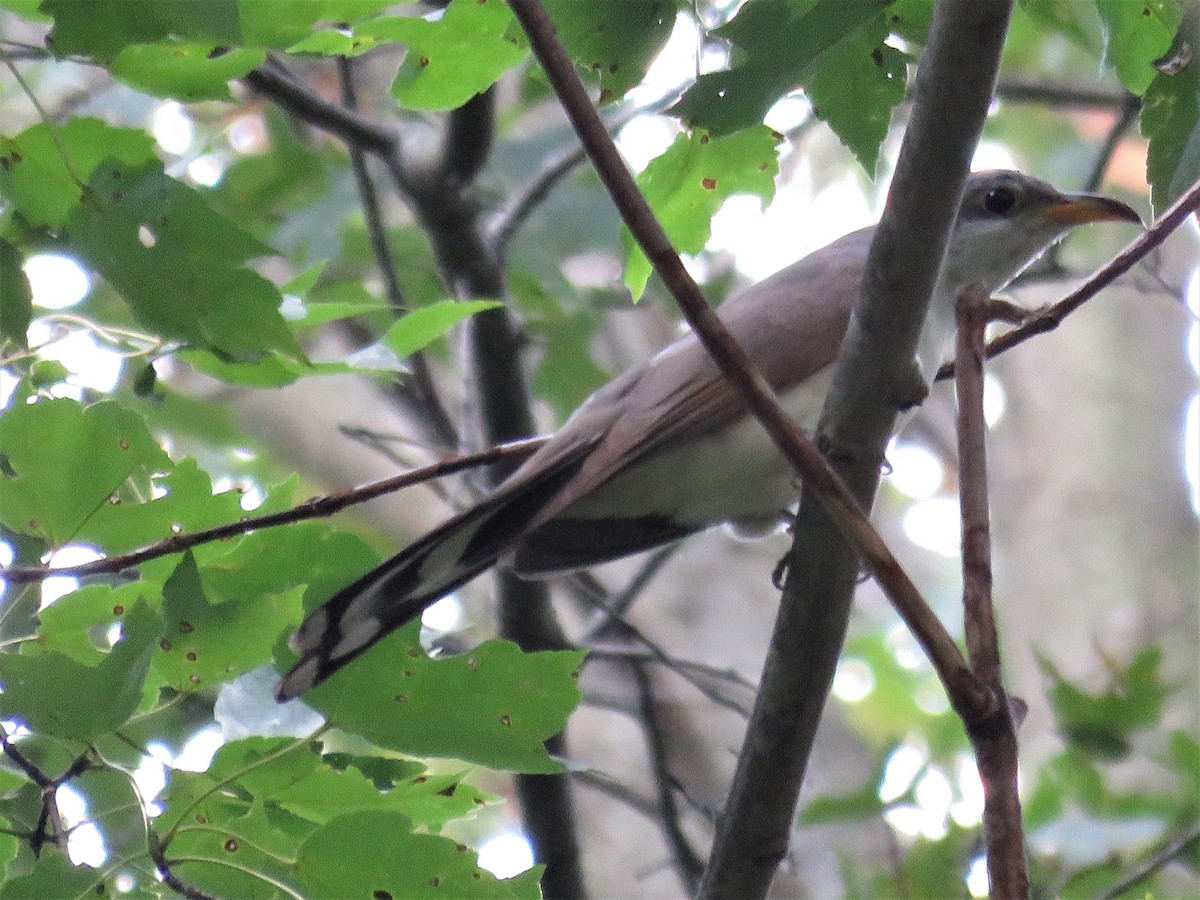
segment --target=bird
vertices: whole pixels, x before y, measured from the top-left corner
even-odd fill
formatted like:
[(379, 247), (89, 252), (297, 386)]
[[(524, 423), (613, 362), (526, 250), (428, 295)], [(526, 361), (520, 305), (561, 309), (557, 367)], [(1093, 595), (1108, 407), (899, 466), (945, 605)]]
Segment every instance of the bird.
[[(428, 606), (496, 564), (524, 578), (546, 578), (654, 548), (724, 522), (750, 535), (774, 530), (797, 494), (794, 472), (693, 334), (687, 334), (594, 392), (557, 432), (491, 493), (342, 590), (309, 614), (289, 642), (298, 659), (278, 684), (277, 699), (286, 702), (322, 682), (388, 634), (419, 616)], [(874, 226), (850, 233), (724, 301), (717, 313), (778, 394), (785, 409), (808, 432), (815, 428), (831, 381), (833, 365), (859, 293)], [(917, 366), (928, 384), (953, 345), (956, 297), (969, 283), (996, 292), (1077, 225), (1103, 221), (1142, 222), (1126, 203), (1097, 194), (1065, 194), (1046, 182), (1015, 171), (993, 170), (969, 174), (917, 351)]]

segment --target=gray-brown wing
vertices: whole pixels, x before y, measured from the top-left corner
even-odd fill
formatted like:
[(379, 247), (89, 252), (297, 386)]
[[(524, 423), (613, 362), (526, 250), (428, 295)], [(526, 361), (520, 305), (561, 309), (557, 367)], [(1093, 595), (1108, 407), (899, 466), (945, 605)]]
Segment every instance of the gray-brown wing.
[[(577, 472), (531, 521), (528, 530), (536, 528), (637, 461), (670, 444), (723, 428), (746, 411), (741, 395), (729, 385), (696, 338), (690, 334), (669, 346), (649, 362), (618, 377), (593, 395), (549, 442), (509, 479), (520, 483), (582, 443), (594, 446)], [(729, 299), (720, 309), (721, 318), (777, 391), (784, 392), (831, 363), (837, 354), (860, 284), (871, 229), (864, 229), (841, 239)]]

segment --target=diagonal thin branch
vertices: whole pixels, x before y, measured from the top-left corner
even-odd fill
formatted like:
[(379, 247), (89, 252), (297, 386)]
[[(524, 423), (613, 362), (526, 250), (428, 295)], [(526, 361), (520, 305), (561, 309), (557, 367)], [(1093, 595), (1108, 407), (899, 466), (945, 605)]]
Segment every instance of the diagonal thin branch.
[(1095, 896), (1094, 900), (1111, 900), (1124, 895), (1139, 882), (1155, 873), (1200, 843), (1200, 823), (1195, 823), (1188, 829), (1168, 842), (1165, 846), (1134, 867), (1119, 880)]
[[(376, 266), (383, 280), (388, 304), (394, 315), (399, 316), (409, 310), (384, 222), (378, 194), (366, 164), (366, 152), (354, 143), (347, 143), (351, 167), (364, 215), (367, 232)], [(459, 445), (457, 431), (434, 385), (425, 353), (418, 350), (409, 356), (411, 379), (391, 381), (395, 398), (422, 420), (443, 447), (455, 448)], [(342, 56), (338, 61), (344, 107), (353, 111), (358, 111), (352, 60)]]
[(685, 317), (724, 375), (737, 387), (768, 434), (803, 478), (805, 488), (818, 497), (838, 526), (848, 536), (937, 667), (964, 710), (984, 710), (991, 706), (991, 699), (975, 682), (956, 644), (927, 606), (913, 583), (870, 522), (858, 502), (806, 435), (780, 407), (771, 388), (707, 303), (635, 183), (601, 121), (539, 0), (508, 0), (516, 16), (613, 201), (637, 241), (683, 311)]
[(62, 568), (32, 567), (0, 567), (0, 581), (16, 584), (36, 583), (53, 576), (87, 577), (91, 575), (119, 573), (139, 564), (201, 545), (234, 537), (261, 529), (329, 516), (346, 508), (425, 481), (502, 461), (519, 460), (531, 454), (545, 442), (545, 438), (534, 438), (489, 448), (481, 452), (448, 457), (426, 466), (363, 486), (313, 498), (287, 510), (258, 516), (247, 517), (239, 521), (188, 534), (173, 535), (153, 545), (127, 553)]
[(639, 715), (652, 765), (653, 779), (658, 800), (663, 835), (671, 852), (676, 872), (690, 897), (697, 892), (705, 863), (692, 846), (683, 831), (678, 805), (675, 796), (675, 780), (669, 770), (667, 740), (656, 708), (652, 682), (644, 663), (632, 662), (627, 665), (634, 679), (638, 697)]
[[(1200, 207), (1200, 181), (1197, 181), (1145, 231), (1134, 240), (1117, 256), (1099, 269), (1081, 285), (1061, 300), (1042, 310), (1036, 312), (1021, 325), (999, 336), (988, 343), (986, 350), (989, 359), (1004, 353), (1034, 336), (1055, 330), (1063, 320), (1131, 269), (1154, 249), (1158, 247)], [(939, 369), (936, 381), (954, 377), (954, 363), (948, 363)]]

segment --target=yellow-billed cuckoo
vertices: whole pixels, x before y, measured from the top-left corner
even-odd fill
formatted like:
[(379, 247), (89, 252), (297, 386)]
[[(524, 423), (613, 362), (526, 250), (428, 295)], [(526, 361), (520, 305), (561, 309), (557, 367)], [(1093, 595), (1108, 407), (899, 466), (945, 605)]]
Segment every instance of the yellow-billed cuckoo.
[[(532, 579), (585, 567), (658, 546), (722, 522), (762, 531), (772, 528), (795, 497), (794, 473), (694, 336), (688, 334), (595, 392), (551, 439), (479, 504), (458, 515), (335, 595), (308, 616), (290, 643), (299, 658), (277, 690), (280, 700), (292, 698), (321, 682), (387, 634), (415, 618), (428, 606), (494, 564)], [(847, 235), (724, 302), (719, 314), (802, 427), (815, 427), (831, 378), (832, 367), (858, 295), (873, 227)], [(928, 381), (951, 346), (957, 293), (971, 282), (995, 292), (1076, 225), (1103, 220), (1141, 221), (1129, 206), (1104, 196), (1063, 194), (1045, 182), (1007, 170), (970, 175), (918, 349), (918, 364)]]

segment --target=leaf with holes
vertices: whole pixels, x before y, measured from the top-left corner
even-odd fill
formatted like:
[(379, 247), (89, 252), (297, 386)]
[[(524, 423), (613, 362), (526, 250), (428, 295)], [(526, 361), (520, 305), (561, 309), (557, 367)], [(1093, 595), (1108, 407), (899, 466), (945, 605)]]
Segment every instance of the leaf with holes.
[(507, 770), (542, 773), (561, 771), (561, 766), (547, 755), (543, 741), (560, 732), (581, 697), (576, 681), (583, 652), (524, 652), (508, 641), (489, 641), (460, 656), (430, 660), (419, 642), (419, 621), (387, 637), (331, 679), (305, 695), (305, 702), (324, 713), (331, 724), (362, 735), (382, 747), (417, 756), (451, 757)]
[(210, 43), (173, 43), (138, 44), (125, 47), (110, 64), (110, 72), (120, 80), (148, 94), (176, 99), (182, 102), (194, 102), (202, 100), (232, 100), (227, 82), (241, 77), (263, 63), (267, 52), (260, 48), (219, 48)]
[(120, 727), (137, 708), (161, 627), (157, 616), (144, 604), (139, 604), (123, 617), (121, 639), (98, 665), (88, 666), (55, 652), (36, 654), (0, 654), (0, 679), (4, 689), (0, 696), (0, 714), (20, 721), (39, 733), (89, 742)]
[[(42, 536), (52, 548), (74, 540), (86, 522), (133, 478), (148, 491), (150, 473), (169, 470), (171, 462), (154, 440), (140, 416), (109, 401), (86, 407), (71, 399), (56, 399), (11, 407), (0, 416), (0, 522), (17, 532)], [(95, 535), (92, 540), (104, 549), (103, 535)]]
[(111, 60), (126, 46), (164, 41), (173, 38), (187, 40), (207, 40), (215, 44), (238, 44), (242, 37), (238, 0), (209, 0), (203, 3), (180, 3), (169, 0), (142, 0), (133, 4), (127, 0), (92, 0), (86, 4), (73, 0), (44, 0), (42, 10), (53, 16), (55, 21), (50, 38), (55, 53), (61, 55), (76, 54), (89, 56), (102, 61)]
[(600, 84), (600, 102), (618, 98), (643, 79), (646, 70), (670, 36), (675, 23), (675, 5), (667, 0), (591, 0), (583, 4), (576, 0), (547, 0), (545, 6), (570, 56), (584, 72), (593, 74)]
[(1147, 178), (1151, 185), (1153, 206), (1159, 214), (1200, 180), (1200, 57), (1195, 56), (1200, 50), (1200, 8), (1194, 8), (1183, 23), (1178, 44), (1171, 52), (1177, 56), (1155, 76), (1145, 93), (1141, 115), (1141, 131), (1149, 141), (1147, 160)]
[(888, 133), (892, 110), (905, 98), (908, 56), (887, 44), (888, 28), (881, 21), (863, 28), (828, 52), (807, 82), (805, 90), (813, 105), (814, 114), (828, 124), (845, 146), (851, 150), (869, 176), (874, 174), (881, 146)]
[(136, 166), (155, 160), (153, 139), (141, 130), (114, 127), (93, 118), (76, 118), (51, 130), (46, 124), (35, 125), (11, 138), (0, 136), (0, 192), (24, 219), (34, 225), (56, 228), (63, 225), (80, 200), (84, 186), (75, 179), (88, 180), (101, 161), (111, 157)]
[(183, 532), (192, 532), (236, 521), (245, 514), (241, 506), (241, 493), (234, 488), (214, 495), (211, 477), (202, 470), (194, 459), (184, 458), (170, 470), (153, 478), (154, 498), (115, 495), (81, 526), (76, 536), (77, 540), (103, 545), (109, 553), (121, 553), (152, 544)]
[(255, 360), (272, 350), (302, 359), (300, 348), (278, 309), (283, 298), (275, 285), (242, 264), (251, 257), (272, 254), (271, 249), (209, 207), (197, 191), (165, 175), (159, 162), (133, 167), (111, 158), (99, 165), (88, 185), (85, 201), (73, 209), (65, 229), (71, 244), (127, 301), (140, 321), (162, 336), (207, 348), (232, 360)]
[(296, 862), (296, 875), (310, 896), (352, 896), (414, 900), (418, 898), (540, 898), (540, 866), (503, 881), (479, 867), (475, 854), (464, 845), (440, 836), (413, 833), (410, 819), (397, 812), (371, 811), (341, 816), (314, 832), (302, 845)]
[(154, 669), (169, 685), (182, 692), (196, 691), (270, 661), (272, 646), (280, 632), (299, 621), (301, 588), (274, 594), (249, 594), (220, 602), (210, 600), (191, 552), (184, 555), (175, 571), (163, 587), (163, 607), (164, 633), (154, 657)]
[[(638, 177), (638, 183), (674, 245), (682, 253), (699, 253), (711, 236), (711, 219), (727, 198), (736, 194), (751, 194), (768, 203), (774, 194), (774, 180), (778, 170), (777, 146), (781, 137), (763, 125), (722, 137), (714, 136), (702, 131), (679, 136), (668, 150), (651, 162)], [(626, 258), (625, 281), (636, 299), (641, 295), (651, 272), (650, 263), (627, 230), (623, 229)]]
[(734, 49), (730, 68), (700, 75), (672, 110), (692, 126), (708, 129), (712, 134), (729, 134), (760, 122), (777, 99), (804, 84), (824, 65), (827, 56), (866, 27), (882, 22), (888, 0), (753, 0), (742, 6), (734, 20), (714, 33), (732, 42)]
[(392, 86), (392, 94), (405, 107), (417, 109), (450, 109), (460, 106), (489, 87), (505, 72), (523, 60), (529, 51), (509, 39), (508, 33), (513, 24), (512, 14), (504, 0), (453, 0), (442, 12), (423, 17), (387, 17), (359, 25), (354, 32), (355, 36), (376, 41), (391, 41), (406, 45), (408, 51)]
[(1097, 0), (1096, 7), (1102, 23), (1106, 60), (1112, 64), (1125, 87), (1132, 93), (1142, 95), (1156, 76), (1154, 62), (1168, 50), (1180, 24), (1181, 14), (1178, 2), (1170, 0)]

